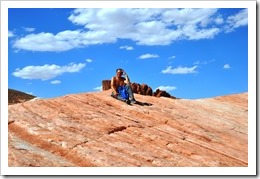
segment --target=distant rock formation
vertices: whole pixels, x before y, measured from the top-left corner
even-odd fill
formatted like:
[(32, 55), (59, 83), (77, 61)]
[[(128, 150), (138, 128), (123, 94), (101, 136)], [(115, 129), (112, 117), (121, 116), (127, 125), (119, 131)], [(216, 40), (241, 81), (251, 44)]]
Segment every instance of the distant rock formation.
[(111, 80), (103, 80), (102, 83), (102, 89), (103, 91), (111, 89)]
[(132, 86), (133, 93), (144, 95), (152, 96), (153, 92), (152, 93), (152, 88), (146, 84), (143, 84), (141, 85), (137, 83), (131, 83), (131, 88)]
[(19, 103), (21, 103), (26, 101), (31, 100), (35, 98), (35, 96), (29, 94), (16, 90), (12, 89), (8, 89), (8, 105)]
[[(158, 89), (153, 93), (153, 91), (151, 87), (146, 84), (132, 83), (131, 84), (131, 88), (132, 86), (133, 93), (144, 95), (159, 97), (166, 97), (176, 99), (176, 97), (170, 95), (170, 94), (165, 91)], [(111, 80), (103, 80), (102, 83), (102, 89), (103, 91), (111, 89)]]
[(170, 98), (177, 99), (176, 97), (170, 95), (170, 94), (163, 90), (157, 89), (153, 94), (153, 96), (160, 97), (166, 97)]

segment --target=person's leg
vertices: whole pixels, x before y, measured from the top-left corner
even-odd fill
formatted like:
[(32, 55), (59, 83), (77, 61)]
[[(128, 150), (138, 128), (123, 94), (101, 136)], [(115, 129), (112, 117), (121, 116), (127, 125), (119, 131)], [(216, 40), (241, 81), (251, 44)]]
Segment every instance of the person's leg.
[(112, 92), (111, 96), (119, 100), (129, 103), (129, 100), (128, 99), (124, 99), (121, 95), (116, 95)]
[(132, 89), (130, 85), (131, 84), (128, 84), (125, 86), (127, 91), (129, 95), (129, 100), (133, 103), (137, 102), (136, 101), (134, 97), (134, 95), (132, 91)]

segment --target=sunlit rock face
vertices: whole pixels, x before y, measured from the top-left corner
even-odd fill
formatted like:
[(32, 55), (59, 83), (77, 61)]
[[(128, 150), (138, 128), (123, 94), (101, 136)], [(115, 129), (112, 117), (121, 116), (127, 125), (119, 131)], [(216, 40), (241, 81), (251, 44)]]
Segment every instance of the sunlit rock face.
[(203, 167), (207, 166), (214, 167), (241, 167), (248, 166), (248, 94), (246, 93), (203, 99), (190, 100), (184, 99), (175, 99), (164, 97), (157, 98), (147, 95), (135, 94), (135, 98), (140, 103), (130, 105), (110, 97), (111, 90), (97, 92), (66, 95), (62, 97), (29, 101), (8, 106), (8, 157), (9, 167), (26, 167), (30, 166), (49, 167), (68, 167), (72, 166), (83, 167), (87, 166), (108, 167), (138, 166), (145, 167)]

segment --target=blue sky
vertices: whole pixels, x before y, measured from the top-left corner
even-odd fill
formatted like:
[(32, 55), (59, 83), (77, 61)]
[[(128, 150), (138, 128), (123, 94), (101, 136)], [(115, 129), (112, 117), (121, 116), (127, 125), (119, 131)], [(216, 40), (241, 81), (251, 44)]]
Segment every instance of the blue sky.
[(148, 84), (154, 90), (158, 88), (168, 91), (171, 95), (181, 98), (195, 99), (247, 92), (248, 88), (248, 9), (232, 8), (215, 9), (211, 8), (193, 9), (189, 8), (179, 9), (120, 8), (76, 9), (54, 8), (8, 8), (8, 87), (26, 92), (42, 98), (48, 98), (62, 96), (67, 94), (97, 91), (101, 89), (102, 80), (111, 79), (115, 74), (115, 69), (120, 67), (126, 70), (132, 82)]

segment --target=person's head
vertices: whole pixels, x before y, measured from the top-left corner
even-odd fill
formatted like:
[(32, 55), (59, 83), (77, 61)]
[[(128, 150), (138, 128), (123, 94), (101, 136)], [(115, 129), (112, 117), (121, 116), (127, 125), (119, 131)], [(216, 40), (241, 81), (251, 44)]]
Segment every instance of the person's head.
[(119, 68), (117, 69), (116, 70), (116, 75), (120, 77), (120, 75), (121, 77), (123, 73), (123, 69)]

